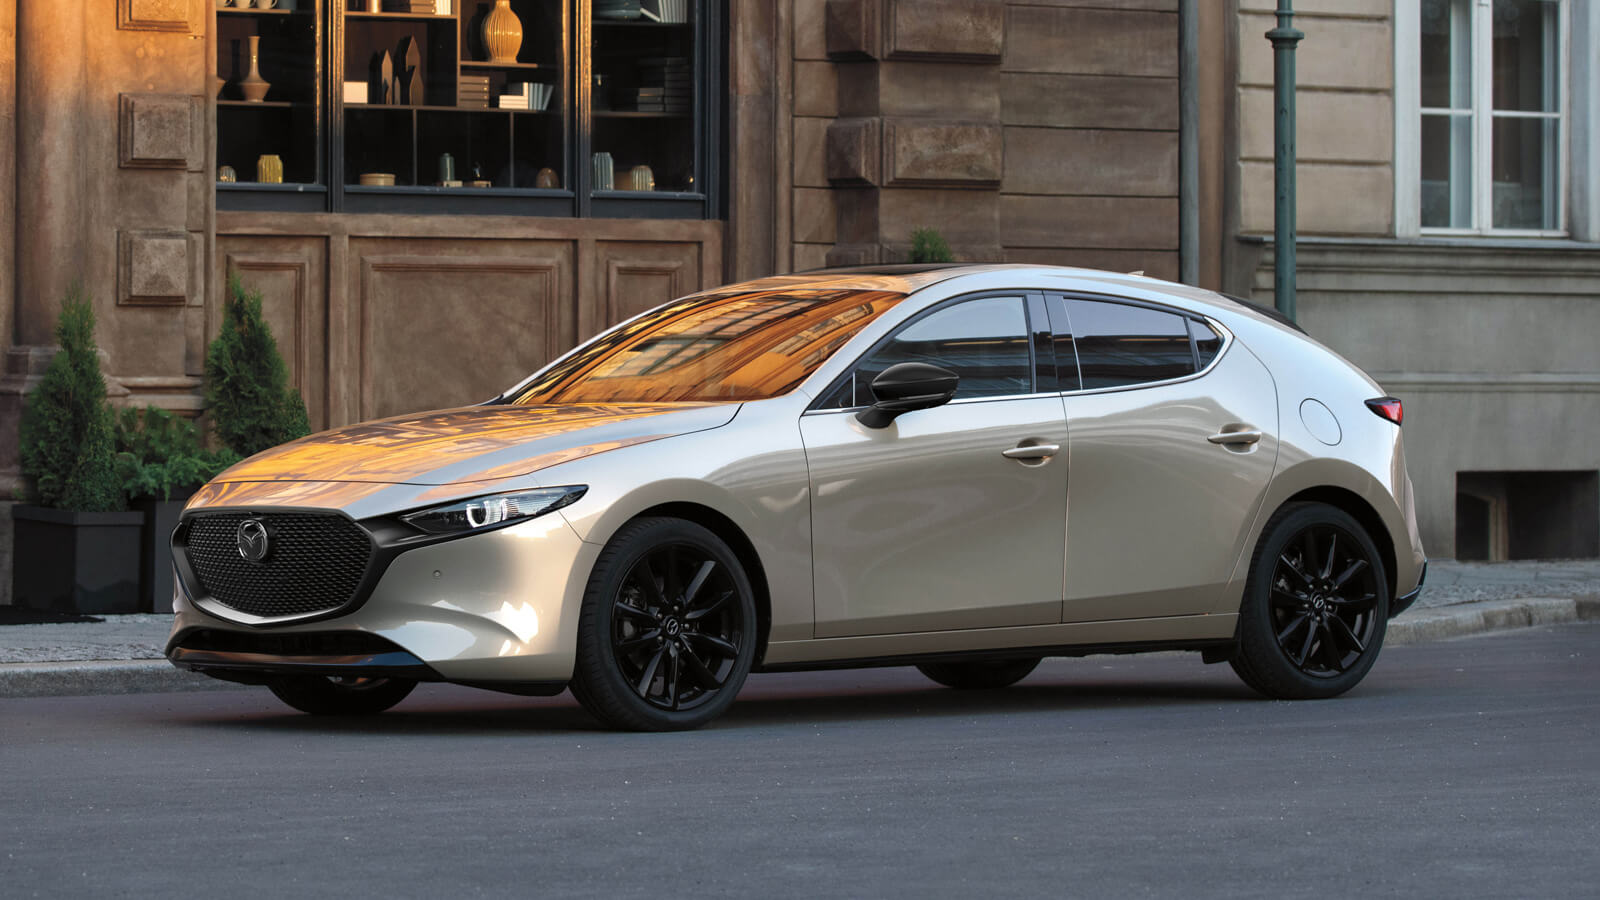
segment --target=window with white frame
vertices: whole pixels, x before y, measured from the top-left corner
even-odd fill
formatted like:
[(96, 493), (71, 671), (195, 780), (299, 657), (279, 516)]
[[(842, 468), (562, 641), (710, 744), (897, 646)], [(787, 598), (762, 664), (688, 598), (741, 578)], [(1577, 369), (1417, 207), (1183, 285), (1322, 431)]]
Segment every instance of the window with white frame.
[(1421, 0), (1419, 25), (1420, 113), (1420, 227), (1428, 231), (1551, 234), (1565, 229), (1567, 3), (1563, 0)]

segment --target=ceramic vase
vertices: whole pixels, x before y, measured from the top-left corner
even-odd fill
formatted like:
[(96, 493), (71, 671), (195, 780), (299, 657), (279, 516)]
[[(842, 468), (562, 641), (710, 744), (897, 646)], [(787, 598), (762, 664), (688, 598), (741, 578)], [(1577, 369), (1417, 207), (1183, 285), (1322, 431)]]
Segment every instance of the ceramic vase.
[(270, 89), (270, 83), (262, 78), (259, 69), (259, 36), (253, 34), (249, 39), (249, 53), (250, 67), (247, 76), (239, 82), (239, 88), (245, 100), (252, 102), (262, 102)]
[(489, 54), (491, 63), (515, 63), (521, 46), (523, 34), (520, 20), (511, 9), (509, 0), (496, 0), (495, 6), (484, 19), (482, 27), (482, 42)]

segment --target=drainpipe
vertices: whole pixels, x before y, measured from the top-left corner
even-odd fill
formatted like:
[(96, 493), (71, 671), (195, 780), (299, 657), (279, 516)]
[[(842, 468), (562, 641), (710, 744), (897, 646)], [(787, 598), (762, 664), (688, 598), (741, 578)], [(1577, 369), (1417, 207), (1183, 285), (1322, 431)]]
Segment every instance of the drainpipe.
[(1292, 0), (1279, 0), (1276, 27), (1264, 35), (1273, 44), (1275, 64), (1274, 78), (1275, 136), (1274, 159), (1275, 210), (1274, 247), (1274, 287), (1276, 308), (1292, 321), (1296, 316), (1295, 283), (1295, 228), (1296, 224), (1295, 149), (1296, 110), (1295, 105), (1295, 50), (1304, 33), (1292, 27)]
[(1198, 120), (1198, 17), (1197, 0), (1181, 0), (1179, 10), (1180, 20), (1180, 70), (1179, 85), (1180, 119), (1179, 137), (1180, 143), (1179, 198), (1180, 210), (1180, 245), (1179, 249), (1180, 281), (1197, 287), (1199, 283), (1199, 158)]

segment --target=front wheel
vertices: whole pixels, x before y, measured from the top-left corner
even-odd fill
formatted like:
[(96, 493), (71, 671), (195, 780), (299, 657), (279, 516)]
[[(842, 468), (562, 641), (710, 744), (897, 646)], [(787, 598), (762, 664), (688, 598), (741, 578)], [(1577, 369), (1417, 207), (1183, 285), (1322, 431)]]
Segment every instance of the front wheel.
[(571, 687), (576, 698), (592, 715), (613, 728), (644, 731), (680, 730), (698, 727), (719, 716), (732, 704), (751, 667), (756, 652), (757, 628), (753, 591), (741, 564), (727, 544), (703, 526), (675, 518), (644, 518), (626, 524), (601, 553), (588, 584), (579, 623), (576, 668)]
[(267, 686), (282, 701), (297, 710), (314, 715), (370, 715), (380, 713), (399, 703), (415, 688), (416, 682), (410, 679), (307, 676), (278, 677)]
[(996, 689), (1010, 686), (1030, 674), (1041, 661), (1039, 657), (1032, 658), (919, 664), (917, 669), (933, 681), (945, 686), (958, 689)]
[(1375, 662), (1385, 634), (1389, 601), (1388, 583), (1381, 556), (1367, 533), (1355, 519), (1337, 508), (1313, 502), (1286, 506), (1269, 521), (1254, 557), (1240, 612), (1238, 647), (1230, 663), (1242, 680), (1261, 694), (1278, 699), (1328, 698), (1344, 693), (1361, 681)]

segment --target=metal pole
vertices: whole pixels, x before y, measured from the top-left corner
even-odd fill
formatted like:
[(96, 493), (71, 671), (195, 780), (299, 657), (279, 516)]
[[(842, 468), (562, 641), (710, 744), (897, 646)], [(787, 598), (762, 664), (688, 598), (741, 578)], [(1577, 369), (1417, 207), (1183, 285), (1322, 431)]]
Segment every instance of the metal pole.
[(1198, 71), (1198, 0), (1180, 0), (1180, 75), (1179, 79), (1180, 117), (1179, 139), (1180, 143), (1179, 197), (1180, 209), (1179, 247), (1180, 281), (1192, 286), (1199, 286), (1199, 210)]
[(1275, 148), (1274, 155), (1275, 210), (1274, 245), (1274, 287), (1276, 308), (1292, 321), (1296, 316), (1295, 283), (1295, 242), (1296, 210), (1295, 165), (1296, 82), (1295, 55), (1296, 46), (1306, 35), (1292, 27), (1292, 0), (1280, 0), (1276, 11), (1277, 26), (1265, 34), (1274, 47)]

